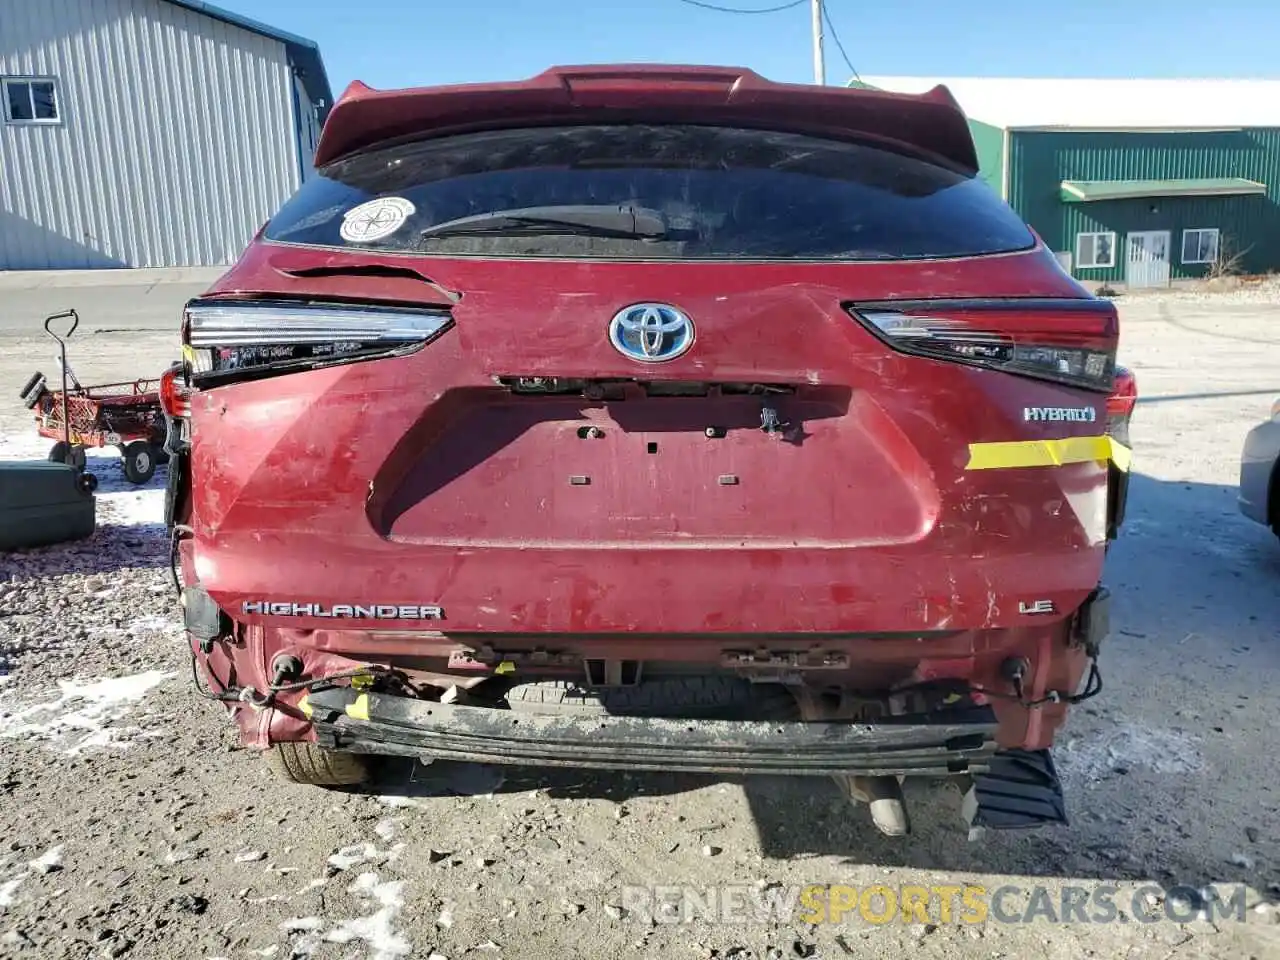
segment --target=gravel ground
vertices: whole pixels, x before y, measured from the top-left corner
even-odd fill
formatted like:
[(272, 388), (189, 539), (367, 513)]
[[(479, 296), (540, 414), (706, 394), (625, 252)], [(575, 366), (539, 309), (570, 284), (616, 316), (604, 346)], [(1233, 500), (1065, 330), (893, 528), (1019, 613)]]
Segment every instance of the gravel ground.
[[(1239, 958), (1280, 956), (1280, 777), (1276, 776), (1273, 679), (1280, 670), (1280, 542), (1236, 514), (1234, 485), (1241, 440), (1280, 392), (1274, 359), (1280, 329), (1280, 285), (1223, 292), (1123, 297), (1123, 358), (1137, 373), (1143, 397), (1134, 421), (1135, 469), (1128, 524), (1108, 563), (1118, 609), (1102, 661), (1107, 689), (1075, 712), (1058, 749), (1073, 821), (1070, 827), (968, 843), (952, 788), (909, 785), (916, 835), (903, 842), (882, 837), (825, 782), (509, 771), (505, 779), (484, 768), (388, 766), (369, 792), (345, 793), (277, 785), (257, 759), (238, 748), (219, 707), (192, 694), (160, 524), (164, 468), (143, 491), (125, 484), (113, 456), (91, 461), (101, 481), (98, 532), (85, 544), (0, 556), (0, 957), (315, 958), (653, 956), (721, 958), (846, 957)], [(1116, 922), (953, 923), (805, 924), (801, 913), (727, 922), (651, 923), (626, 886), (738, 885), (748, 897), (783, 902), (797, 884), (1020, 886), (1028, 895), (1006, 897), (1006, 913), (1024, 910), (1033, 885), (1045, 886), (1058, 905), (1063, 888), (1118, 886)], [(1136, 923), (1133, 890), (1245, 884), (1246, 918)], [(145, 330), (86, 336), (73, 360), (80, 375), (133, 377), (160, 367), (174, 354), (171, 337)], [(49, 349), (47, 341), (0, 329), (0, 383), (18, 387)], [(9, 387), (0, 402), (0, 458), (44, 454)], [(1201, 894), (1159, 896), (1152, 890), (1136, 906), (1169, 904), (1190, 918)]]

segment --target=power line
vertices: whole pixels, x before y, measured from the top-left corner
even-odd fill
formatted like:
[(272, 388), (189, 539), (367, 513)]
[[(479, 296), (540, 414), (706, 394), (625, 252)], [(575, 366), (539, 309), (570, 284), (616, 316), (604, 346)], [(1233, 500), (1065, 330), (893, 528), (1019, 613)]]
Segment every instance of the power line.
[[(680, 2), (700, 8), (724, 13), (739, 14), (764, 14), (780, 12), (795, 8), (812, 0), (797, 0), (765, 8), (755, 8), (747, 9), (724, 6), (702, 0), (680, 0)], [(845, 64), (857, 80), (861, 79), (841, 40), (827, 8), (826, 2), (817, 4), (821, 10), (821, 14)], [(819, 42), (816, 38), (815, 45)]]
[(797, 0), (768, 8), (746, 9), (722, 6), (698, 0), (680, 0), (680, 2), (693, 6), (718, 12), (738, 14), (765, 14), (785, 11), (799, 6), (809, 0)]
[(849, 57), (834, 25), (831, 19), (827, 8), (827, 4), (823, 3), (822, 8), (823, 16), (834, 41), (847, 67), (853, 74), (854, 78), (861, 82), (860, 76)]

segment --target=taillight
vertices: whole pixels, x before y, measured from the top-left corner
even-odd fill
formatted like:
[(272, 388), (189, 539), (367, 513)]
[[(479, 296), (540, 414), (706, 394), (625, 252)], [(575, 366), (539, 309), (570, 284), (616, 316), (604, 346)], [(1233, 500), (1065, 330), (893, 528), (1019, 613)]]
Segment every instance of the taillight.
[(1132, 413), (1136, 405), (1137, 395), (1136, 379), (1131, 371), (1124, 367), (1119, 367), (1116, 371), (1113, 390), (1107, 400), (1106, 409), (1109, 418), (1128, 418)]
[(180, 377), (182, 371), (180, 367), (172, 367), (163, 373), (160, 380), (159, 400), (163, 411), (172, 418), (186, 418), (190, 416), (190, 394), (189, 389)]
[(453, 323), (449, 310), (436, 308), (409, 308), (262, 300), (199, 300), (187, 304), (182, 331), (196, 381), (257, 376), (399, 354), (414, 350), (442, 334)]
[(849, 305), (848, 311), (895, 350), (927, 358), (959, 363), (1101, 391), (1110, 391), (1113, 384), (1118, 323), (1113, 305), (1104, 300), (1009, 300), (898, 302)]

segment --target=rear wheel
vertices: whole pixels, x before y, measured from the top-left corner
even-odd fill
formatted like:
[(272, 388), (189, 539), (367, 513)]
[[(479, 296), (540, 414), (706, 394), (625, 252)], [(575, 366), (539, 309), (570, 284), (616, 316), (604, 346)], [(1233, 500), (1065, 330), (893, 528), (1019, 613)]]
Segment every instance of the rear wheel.
[(36, 406), (45, 390), (46, 382), (42, 373), (38, 372), (33, 375), (22, 389), (20, 396), (26, 409), (30, 410)]
[(156, 469), (156, 460), (152, 446), (144, 441), (134, 441), (122, 447), (123, 469), (126, 479), (135, 484), (146, 484), (153, 476)]
[(20, 398), (25, 399), (37, 384), (44, 380), (44, 375), (38, 371), (33, 374), (22, 388), (19, 394)]
[(355, 786), (368, 780), (368, 767), (363, 757), (355, 754), (330, 751), (310, 742), (282, 742), (274, 745), (266, 751), (265, 758), (269, 766), (280, 779), (293, 783), (326, 787)]
[(793, 718), (797, 712), (795, 698), (779, 684), (755, 684), (733, 676), (693, 676), (649, 679), (633, 686), (598, 688), (586, 688), (574, 681), (549, 681), (519, 684), (509, 689), (506, 698), (512, 711), (528, 713), (591, 715), (625, 715), (687, 718), (780, 720)]

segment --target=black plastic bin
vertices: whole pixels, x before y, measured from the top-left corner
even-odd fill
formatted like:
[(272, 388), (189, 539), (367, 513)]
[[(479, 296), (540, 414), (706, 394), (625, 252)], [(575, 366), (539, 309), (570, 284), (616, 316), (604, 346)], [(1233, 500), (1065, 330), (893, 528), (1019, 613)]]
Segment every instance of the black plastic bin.
[(0, 551), (47, 545), (89, 537), (94, 532), (96, 519), (95, 500), (91, 491), (85, 489), (84, 475), (73, 467), (62, 463), (21, 461), (17, 462), (0, 462)]

